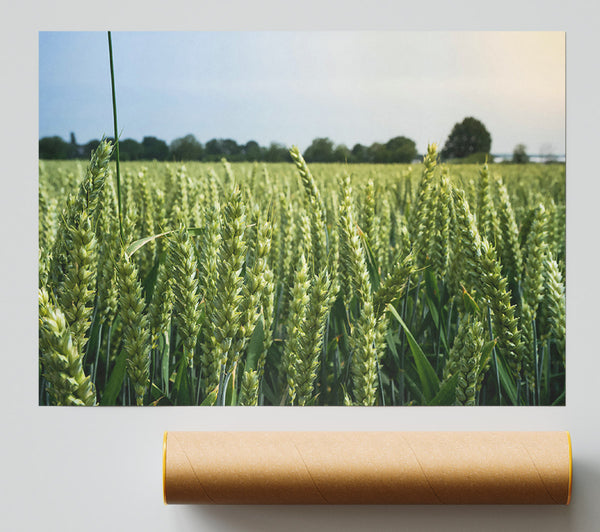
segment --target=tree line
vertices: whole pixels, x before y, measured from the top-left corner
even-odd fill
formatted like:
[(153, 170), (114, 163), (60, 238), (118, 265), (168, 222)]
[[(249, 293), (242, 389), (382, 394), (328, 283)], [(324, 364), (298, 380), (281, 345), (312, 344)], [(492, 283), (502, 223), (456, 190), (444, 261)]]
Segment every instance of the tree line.
[[(153, 136), (145, 136), (141, 142), (129, 138), (119, 141), (119, 156), (122, 161), (154, 160), (161, 161), (197, 161), (214, 162), (225, 158), (232, 162), (245, 161), (254, 162), (291, 162), (288, 147), (274, 141), (268, 146), (261, 146), (254, 139), (240, 145), (233, 139), (214, 138), (202, 144), (192, 133), (174, 140), (169, 144)], [(303, 154), (304, 158), (309, 163), (347, 162), (352, 163), (411, 163), (420, 157), (413, 140), (404, 136), (397, 136), (384, 143), (375, 142), (368, 146), (357, 143), (351, 149), (344, 144), (336, 144), (327, 137), (315, 138)], [(452, 161), (470, 163), (494, 162), (490, 153), (492, 140), (490, 134), (482, 122), (472, 117), (466, 117), (463, 121), (455, 124), (440, 153), (442, 161)], [(76, 142), (75, 136), (72, 132), (68, 143), (58, 136), (41, 138), (39, 142), (39, 159), (87, 159), (101, 141), (92, 140), (82, 146)], [(512, 163), (526, 163), (529, 159), (522, 144), (515, 146)]]
[[(245, 161), (270, 162), (291, 162), (288, 147), (274, 141), (268, 146), (262, 146), (254, 140), (239, 144), (234, 139), (211, 139), (204, 144), (198, 141), (194, 135), (189, 134), (174, 140), (168, 144), (163, 140), (150, 136), (144, 137), (142, 143), (130, 138), (119, 141), (119, 157), (124, 161), (150, 160), (165, 161), (218, 161), (223, 157), (232, 162)], [(358, 143), (351, 149), (343, 144), (336, 144), (328, 138), (315, 138), (304, 153), (304, 158), (309, 162), (399, 163), (413, 162), (418, 156), (415, 141), (399, 135), (385, 143), (374, 143), (368, 146)], [(39, 142), (39, 159), (86, 159), (93, 150), (99, 145), (100, 141), (95, 139), (81, 145), (76, 142), (75, 135), (71, 132), (70, 143), (57, 136), (41, 138)]]

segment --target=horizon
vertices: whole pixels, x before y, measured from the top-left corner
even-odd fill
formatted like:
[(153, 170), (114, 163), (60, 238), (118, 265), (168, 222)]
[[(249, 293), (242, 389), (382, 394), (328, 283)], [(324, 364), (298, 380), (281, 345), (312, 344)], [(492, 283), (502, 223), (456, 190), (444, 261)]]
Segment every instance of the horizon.
[[(541, 158), (551, 156), (559, 160), (566, 157), (566, 153), (554, 152), (540, 153), (542, 152), (531, 153), (527, 151), (528, 158)], [(80, 147), (95, 141), (101, 141), (102, 138), (94, 138), (88, 139), (82, 142), (77, 139), (77, 135), (73, 132), (69, 132), (69, 137), (71, 133), (75, 134), (75, 139)], [(489, 154), (495, 157), (500, 158), (512, 157), (513, 152), (495, 152), (492, 150)], [(230, 137), (221, 137), (216, 140), (234, 140), (240, 147), (255, 139), (249, 139), (245, 141), (238, 142), (237, 140)], [(204, 147), (208, 141), (216, 139), (213, 136), (205, 141), (201, 139), (195, 139)], [(143, 139), (134, 139), (130, 137), (120, 139), (120, 143), (126, 140), (133, 140), (141, 144)], [(59, 135), (53, 135), (61, 138), (64, 142), (69, 143), (69, 138)], [(274, 143), (284, 146), (289, 149), (291, 147), (275, 140)], [(420, 158), (427, 152), (426, 148), (423, 152), (417, 151)], [(169, 147), (172, 143), (160, 138), (160, 137), (155, 137), (159, 140), (164, 140)], [(269, 148), (269, 144), (263, 145), (259, 143), (262, 148)], [(103, 138), (113, 139), (113, 135), (107, 135)], [(181, 135), (172, 140), (174, 140), (185, 137), (187, 135)], [(330, 139), (335, 145), (342, 144), (335, 142), (335, 139)], [(145, 135), (145, 137), (154, 137), (153, 135)], [(391, 139), (384, 139), (383, 143)], [(440, 150), (443, 146), (438, 144)], [(351, 150), (353, 145), (347, 147)], [(40, 141), (43, 138), (49, 137), (40, 137)]]
[[(511, 154), (516, 144), (524, 144), (531, 154), (545, 151), (560, 155), (565, 154), (565, 32), (479, 32), (257, 31), (253, 32), (112, 32), (120, 137), (140, 141), (145, 136), (155, 136), (170, 145), (173, 140), (192, 133), (203, 144), (214, 138), (231, 138), (241, 145), (253, 139), (263, 147), (275, 142), (286, 146), (297, 145), (303, 152), (314, 138), (326, 137), (351, 149), (357, 142), (366, 146), (401, 135), (414, 140), (420, 154), (431, 141), (443, 146), (453, 126), (469, 115), (481, 121), (492, 135), (492, 154)], [(113, 135), (108, 50), (106, 32), (39, 32), (39, 138), (57, 136), (67, 140), (72, 131), (80, 142)]]

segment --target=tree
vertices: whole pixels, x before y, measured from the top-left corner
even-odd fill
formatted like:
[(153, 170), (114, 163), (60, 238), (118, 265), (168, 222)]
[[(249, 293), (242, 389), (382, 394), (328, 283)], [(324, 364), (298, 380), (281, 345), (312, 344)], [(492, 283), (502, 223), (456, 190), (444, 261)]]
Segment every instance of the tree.
[(333, 154), (333, 159), (334, 161), (343, 163), (348, 162), (351, 158), (351, 153), (347, 146), (343, 144), (340, 144), (335, 147)]
[(352, 157), (351, 162), (356, 163), (364, 163), (368, 162), (369, 158), (368, 148), (360, 143), (356, 143), (350, 152)]
[(57, 136), (45, 137), (39, 140), (39, 159), (67, 159), (69, 154), (69, 144), (64, 141), (61, 137)]
[(317, 138), (312, 141), (310, 146), (306, 149), (304, 155), (303, 155), (306, 162), (331, 162), (334, 160), (334, 156), (333, 152), (334, 144), (329, 138)]
[(385, 145), (377, 142), (374, 142), (368, 149), (368, 156), (369, 162), (376, 163), (383, 163), (387, 162), (386, 158), (387, 160)]
[(491, 136), (482, 122), (472, 117), (467, 117), (460, 123), (455, 124), (441, 152), (442, 159), (462, 158), (477, 153), (489, 153), (491, 148)]
[(263, 160), (263, 150), (257, 142), (253, 140), (250, 140), (244, 145), (243, 150), (245, 160), (250, 161), (259, 161)]
[(418, 155), (415, 142), (412, 140), (403, 136), (399, 136), (391, 139), (385, 144), (386, 157), (387, 161), (385, 162), (396, 163), (411, 163)]
[(147, 160), (151, 160), (155, 159), (159, 161), (163, 161), (167, 159), (169, 155), (169, 150), (168, 146), (165, 141), (158, 139), (155, 137), (150, 136), (148, 137), (144, 137), (142, 141), (143, 151), (143, 158)]
[(514, 149), (513, 154), (512, 162), (518, 164), (523, 164), (529, 162), (529, 157), (526, 152), (526, 146), (523, 144), (517, 144)]
[(220, 145), (220, 140), (214, 138), (205, 143), (205, 159), (209, 161), (218, 161), (222, 155), (222, 151)]
[(175, 160), (182, 161), (194, 161), (201, 160), (204, 154), (204, 150), (202, 144), (197, 140), (193, 134), (188, 134), (186, 136), (173, 140), (170, 146), (171, 155)]
[(96, 139), (92, 139), (83, 146), (83, 155), (84, 159), (89, 160), (91, 156), (95, 151), (100, 144), (100, 140)]
[(205, 146), (205, 150), (206, 160), (211, 161), (218, 161), (222, 158), (225, 158), (230, 161), (237, 161), (243, 159), (243, 147), (238, 145), (236, 141), (232, 139), (210, 139)]
[(222, 156), (231, 161), (241, 160), (244, 156), (240, 157), (242, 153), (243, 147), (238, 145), (236, 141), (232, 139), (221, 139)]
[(139, 160), (143, 158), (144, 150), (142, 144), (133, 139), (125, 139), (119, 142), (119, 156), (121, 160), (126, 161), (130, 161)]
[(291, 159), (288, 148), (282, 144), (274, 142), (272, 142), (268, 148), (265, 153), (265, 160), (268, 162), (290, 162)]

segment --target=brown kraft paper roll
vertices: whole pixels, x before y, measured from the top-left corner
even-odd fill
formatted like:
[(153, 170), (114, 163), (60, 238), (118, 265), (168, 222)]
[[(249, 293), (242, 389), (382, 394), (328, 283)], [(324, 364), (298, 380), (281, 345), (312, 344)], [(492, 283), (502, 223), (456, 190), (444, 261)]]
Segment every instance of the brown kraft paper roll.
[(169, 432), (164, 434), (163, 481), (165, 503), (212, 504), (568, 504), (570, 500), (572, 471), (571, 445), (569, 432)]

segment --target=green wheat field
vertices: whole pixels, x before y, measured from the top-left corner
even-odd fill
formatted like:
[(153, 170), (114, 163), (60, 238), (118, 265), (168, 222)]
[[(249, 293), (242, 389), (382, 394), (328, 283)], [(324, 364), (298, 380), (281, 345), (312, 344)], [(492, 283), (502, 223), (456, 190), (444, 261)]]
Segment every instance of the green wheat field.
[(102, 142), (87, 165), (73, 161), (40, 161), (39, 181), (39, 405), (565, 405), (565, 167), (561, 164), (493, 165), (440, 165), (435, 144), (430, 146), (422, 163), (410, 165), (313, 164), (309, 168), (296, 148), (289, 150), (294, 164), (122, 162), (120, 188), (113, 173), (110, 142)]

